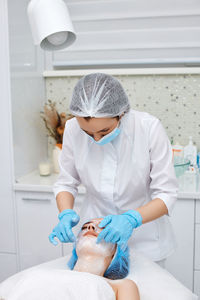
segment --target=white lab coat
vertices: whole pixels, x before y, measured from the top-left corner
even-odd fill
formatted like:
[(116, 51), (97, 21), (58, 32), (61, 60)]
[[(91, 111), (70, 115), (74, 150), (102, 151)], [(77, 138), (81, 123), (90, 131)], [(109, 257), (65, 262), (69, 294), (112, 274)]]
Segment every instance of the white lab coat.
[(178, 185), (172, 161), (172, 152), (171, 145), (164, 129), (159, 119), (146, 112), (140, 112), (135, 110), (131, 110), (123, 116), (120, 123), (121, 132), (113, 141), (102, 146), (93, 142), (85, 132), (81, 130), (75, 117), (66, 123), (63, 140), (63, 146), (60, 158), (60, 173), (57, 181), (54, 186), (55, 197), (60, 191), (69, 191), (75, 198), (77, 193), (77, 187), (81, 182), (86, 188), (87, 192), (83, 203), (81, 215), (81, 223), (88, 219), (103, 216), (110, 214), (120, 214), (130, 209), (135, 209), (147, 203), (155, 198), (159, 198), (163, 200), (167, 207), (169, 216), (165, 215), (155, 220), (142, 225), (134, 230), (129, 242), (130, 252), (135, 249), (139, 251), (155, 261), (160, 260), (170, 255), (175, 249), (176, 243), (169, 218), (172, 212), (177, 197)]

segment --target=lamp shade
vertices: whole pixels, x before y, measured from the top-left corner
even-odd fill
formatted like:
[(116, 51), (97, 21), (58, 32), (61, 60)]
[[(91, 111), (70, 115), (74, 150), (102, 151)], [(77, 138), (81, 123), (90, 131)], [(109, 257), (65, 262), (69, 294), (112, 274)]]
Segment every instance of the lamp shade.
[(31, 0), (28, 5), (27, 11), (32, 33), (33, 39), (35, 45), (39, 45), (42, 49), (51, 51), (56, 50), (60, 50), (65, 48), (69, 46), (75, 41), (76, 37), (72, 23), (69, 14), (68, 9), (66, 5), (63, 0)]

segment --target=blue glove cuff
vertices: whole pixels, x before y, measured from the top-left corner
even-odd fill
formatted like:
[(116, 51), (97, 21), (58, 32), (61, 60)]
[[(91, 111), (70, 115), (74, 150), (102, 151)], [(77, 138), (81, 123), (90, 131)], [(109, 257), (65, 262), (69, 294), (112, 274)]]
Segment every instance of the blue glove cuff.
[[(133, 226), (136, 228), (142, 225), (142, 217), (140, 213), (138, 211), (134, 210), (128, 210), (128, 211), (122, 214), (122, 215), (126, 215), (131, 217), (132, 218), (136, 221), (136, 226)], [(130, 221), (131, 223), (131, 218)]]
[(60, 213), (59, 213), (58, 217), (60, 221), (64, 215), (71, 214), (75, 214), (76, 216), (76, 212), (74, 210), (70, 209), (66, 209), (64, 210)]

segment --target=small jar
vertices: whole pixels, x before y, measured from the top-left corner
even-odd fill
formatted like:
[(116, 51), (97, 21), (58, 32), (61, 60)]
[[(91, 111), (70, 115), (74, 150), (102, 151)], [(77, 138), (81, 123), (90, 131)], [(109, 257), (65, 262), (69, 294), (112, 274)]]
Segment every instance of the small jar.
[(40, 176), (46, 176), (50, 175), (51, 172), (50, 171), (51, 167), (49, 162), (47, 161), (42, 161), (44, 162), (40, 162), (39, 165), (39, 170)]

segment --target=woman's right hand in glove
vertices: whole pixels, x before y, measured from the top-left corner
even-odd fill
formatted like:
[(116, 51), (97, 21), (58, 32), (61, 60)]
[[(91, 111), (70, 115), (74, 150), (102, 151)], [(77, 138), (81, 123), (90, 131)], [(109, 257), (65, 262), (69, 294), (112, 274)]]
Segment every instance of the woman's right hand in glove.
[(49, 236), (49, 240), (52, 244), (56, 245), (59, 243), (53, 239), (56, 237), (63, 243), (73, 242), (75, 241), (75, 237), (72, 231), (72, 227), (73, 227), (79, 223), (80, 218), (76, 213), (74, 210), (70, 209), (65, 209), (67, 210), (63, 210), (58, 216), (58, 217), (60, 221), (57, 226), (53, 229), (51, 234)]

